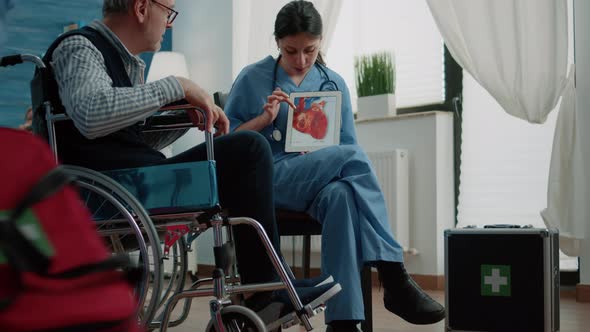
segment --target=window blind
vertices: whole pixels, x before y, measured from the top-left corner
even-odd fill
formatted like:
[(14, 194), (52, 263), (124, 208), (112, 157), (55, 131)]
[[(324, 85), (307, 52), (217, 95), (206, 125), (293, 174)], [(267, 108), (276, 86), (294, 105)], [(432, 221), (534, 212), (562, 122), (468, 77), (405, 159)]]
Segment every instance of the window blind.
[(356, 109), (356, 87), (354, 75), (354, 56), (381, 51), (390, 51), (394, 53), (396, 66), (396, 102), (398, 108), (440, 103), (444, 101), (444, 82), (443, 41), (425, 1), (389, 0), (351, 0), (343, 2), (339, 19), (329, 48), (326, 53), (328, 66), (343, 76), (350, 90), (354, 109)]
[[(503, 224), (532, 225), (536, 227), (546, 227), (539, 212), (547, 207), (548, 178), (554, 133), (559, 105), (549, 115), (544, 124), (532, 124), (509, 115), (503, 109), (473, 77), (464, 70), (463, 89), (462, 142), (461, 169), (458, 204), (457, 227), (470, 225)], [(578, 269), (577, 258), (569, 257), (561, 253), (560, 266), (562, 270), (574, 270)], [(571, 64), (573, 60), (573, 15), (571, 1), (569, 7), (569, 45), (568, 56)]]
[[(550, 113), (545, 124), (531, 124), (507, 114), (500, 106), (468, 73), (464, 71), (463, 90), (462, 142), (461, 165), (458, 206), (458, 228), (473, 225), (481, 227), (487, 224), (505, 224), (528, 225), (542, 228), (546, 227), (539, 212), (547, 206), (547, 187), (552, 144), (557, 115), (555, 110)], [(562, 270), (577, 270), (577, 259), (568, 257), (561, 253), (560, 265)]]

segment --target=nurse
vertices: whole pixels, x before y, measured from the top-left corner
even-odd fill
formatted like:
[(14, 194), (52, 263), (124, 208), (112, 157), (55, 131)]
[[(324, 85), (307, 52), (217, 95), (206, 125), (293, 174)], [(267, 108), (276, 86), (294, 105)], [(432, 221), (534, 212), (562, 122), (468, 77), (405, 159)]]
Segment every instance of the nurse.
[[(275, 163), (274, 186), (276, 207), (307, 212), (322, 223), (322, 246), (321, 251), (322, 271), (332, 275), (342, 286), (342, 291), (329, 301), (325, 317), (330, 331), (358, 331), (356, 325), (365, 318), (361, 290), (360, 271), (364, 264), (377, 267), (384, 290), (384, 305), (391, 312), (414, 324), (430, 324), (443, 320), (446, 309), (421, 290), (405, 271), (403, 264), (403, 250), (393, 237), (389, 225), (384, 198), (369, 160), (357, 142), (348, 88), (340, 75), (326, 67), (320, 52), (322, 33), (321, 17), (311, 2), (295, 0), (285, 5), (276, 16), (274, 36), (281, 54), (275, 59), (270, 56), (243, 69), (235, 81), (225, 106), (232, 130), (253, 130), (261, 132), (269, 141), (272, 148)], [(340, 90), (342, 98), (340, 144), (304, 154), (284, 152), (289, 107), (297, 108), (289, 100), (288, 93), (296, 92), (323, 91)]]

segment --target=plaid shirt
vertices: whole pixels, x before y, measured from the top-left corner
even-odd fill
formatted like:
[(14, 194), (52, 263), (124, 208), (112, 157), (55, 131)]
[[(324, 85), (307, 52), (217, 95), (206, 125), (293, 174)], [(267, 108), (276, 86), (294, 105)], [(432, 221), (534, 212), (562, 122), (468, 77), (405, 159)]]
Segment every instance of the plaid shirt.
[(145, 84), (144, 79), (145, 63), (138, 57), (131, 54), (113, 32), (100, 21), (93, 21), (89, 26), (105, 36), (116, 48), (122, 59), (130, 79), (134, 87), (112, 87), (112, 81), (107, 72), (103, 57), (99, 50), (86, 38), (78, 35), (66, 38), (54, 51), (52, 65), (59, 88), (59, 93), (63, 104), (77, 129), (86, 137), (90, 139), (105, 136), (141, 121), (153, 114), (164, 105), (184, 98), (184, 92), (178, 80), (172, 76)]

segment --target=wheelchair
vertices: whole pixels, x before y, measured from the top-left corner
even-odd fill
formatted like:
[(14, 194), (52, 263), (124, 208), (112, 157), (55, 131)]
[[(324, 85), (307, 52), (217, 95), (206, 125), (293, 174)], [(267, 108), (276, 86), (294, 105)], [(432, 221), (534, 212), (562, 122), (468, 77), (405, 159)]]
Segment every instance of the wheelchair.
[[(289, 267), (283, 264), (261, 225), (253, 219), (244, 217), (236, 218), (224, 216), (217, 195), (212, 132), (205, 132), (207, 160), (203, 161), (100, 172), (77, 166), (63, 166), (75, 177), (80, 196), (90, 212), (98, 230), (113, 254), (126, 253), (139, 268), (135, 290), (138, 300), (137, 319), (150, 330), (158, 329), (162, 331), (180, 324), (188, 318), (192, 297), (212, 296), (209, 306), (211, 318), (206, 331), (242, 330), (257, 331), (275, 330), (301, 323), (307, 331), (313, 330), (309, 318), (324, 310), (324, 306), (303, 305), (291, 282), (294, 277)], [(233, 254), (232, 226), (244, 224), (255, 229), (280, 277), (280, 281), (268, 283), (241, 285), (236, 269)], [(55, 124), (61, 121), (70, 121), (65, 113), (57, 113), (48, 96), (47, 81), (52, 75), (41, 59), (32, 55), (23, 54), (0, 58), (0, 67), (30, 62), (36, 66), (36, 73), (43, 79), (31, 81), (31, 89), (34, 117), (46, 121), (46, 138), (57, 160), (57, 153)], [(285, 289), (296, 311), (266, 325), (254, 311), (237, 303), (245, 293)], [(156, 132), (165, 134), (153, 137), (153, 146), (160, 148), (169, 144), (193, 126), (185, 112), (187, 105), (173, 105), (149, 119), (144, 131), (147, 135)], [(212, 228), (214, 240), (215, 269), (211, 278), (200, 279), (185, 290), (187, 270), (187, 252), (191, 250), (191, 244), (201, 233)], [(185, 300), (180, 315), (171, 321), (171, 314), (180, 300)], [(164, 260), (170, 260), (172, 268), (164, 273)], [(199, 110), (202, 121), (206, 122), (205, 112)]]

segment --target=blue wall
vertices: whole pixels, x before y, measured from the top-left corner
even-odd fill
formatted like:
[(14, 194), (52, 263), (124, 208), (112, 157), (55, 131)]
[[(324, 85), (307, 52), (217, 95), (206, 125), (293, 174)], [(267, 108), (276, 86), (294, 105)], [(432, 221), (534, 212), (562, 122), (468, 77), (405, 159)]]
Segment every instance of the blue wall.
[[(53, 40), (63, 32), (63, 27), (73, 23), (87, 23), (101, 16), (102, 0), (20, 0), (15, 2), (15, 7), (7, 14), (7, 40), (5, 46), (0, 55), (27, 53), (41, 56)], [(6, 68), (0, 68), (0, 126), (14, 127), (23, 122), (24, 113), (30, 104), (29, 82), (33, 74), (34, 64), (26, 63), (14, 67)]]
[[(103, 0), (16, 0), (14, 8), (7, 14), (7, 39), (4, 49), (0, 49), (0, 55), (19, 54), (26, 53), (41, 56), (48, 47), (63, 31), (64, 26), (76, 23), (83, 25), (102, 17), (101, 9)], [(26, 63), (8, 68), (0, 68), (0, 126), (16, 127), (23, 122), (24, 114), (30, 103), (29, 83), (34, 71), (34, 64)], [(171, 31), (167, 31), (161, 50), (171, 50)], [(145, 54), (141, 56), (147, 63), (151, 62), (151, 54)]]

